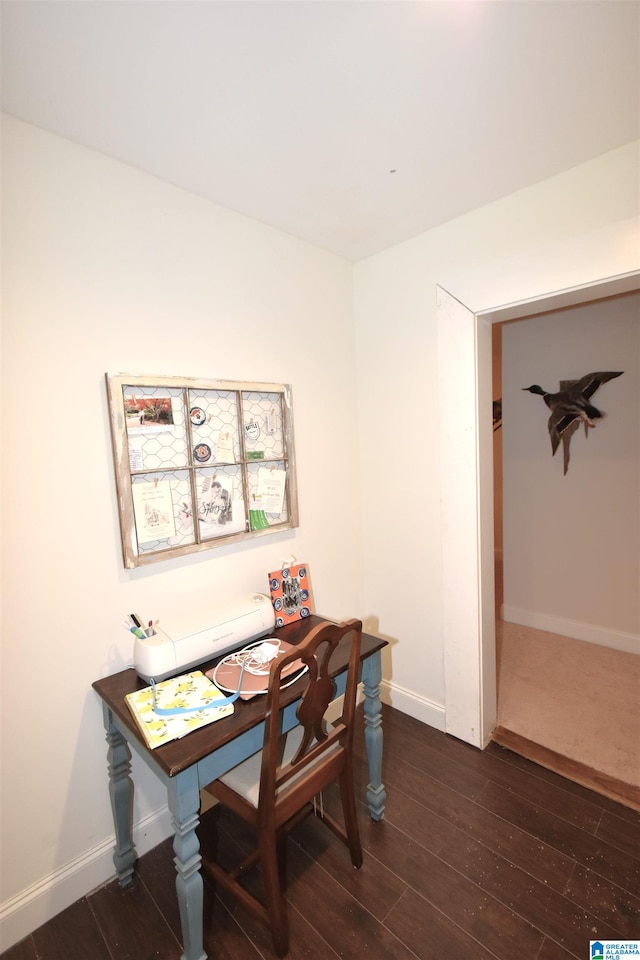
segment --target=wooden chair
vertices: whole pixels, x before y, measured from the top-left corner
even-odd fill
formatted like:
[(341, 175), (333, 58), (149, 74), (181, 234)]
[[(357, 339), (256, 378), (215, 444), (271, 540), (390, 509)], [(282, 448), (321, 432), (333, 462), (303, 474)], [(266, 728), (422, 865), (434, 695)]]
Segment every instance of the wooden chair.
[[(278, 862), (280, 842), (291, 828), (310, 812), (314, 812), (348, 846), (355, 869), (363, 865), (353, 783), (352, 747), (362, 628), (359, 619), (339, 624), (325, 623), (313, 628), (305, 641), (272, 661), (268, 681), (263, 749), (205, 788), (215, 797), (256, 828), (258, 847), (232, 874), (227, 872), (203, 851), (203, 872), (231, 892), (269, 926), (277, 955), (283, 957), (288, 951), (288, 928), (286, 903), (281, 886)], [(310, 669), (295, 683), (306, 686), (295, 715), (300, 723), (284, 736), (281, 732), (281, 676), (286, 667), (299, 658)], [(331, 724), (323, 718), (336, 688), (331, 676), (333, 657), (338, 646), (350, 651), (342, 716)], [(312, 800), (333, 781), (339, 781), (344, 823), (344, 827)], [(254, 865), (260, 865), (263, 880), (264, 902), (249, 892), (241, 882), (247, 870)]]

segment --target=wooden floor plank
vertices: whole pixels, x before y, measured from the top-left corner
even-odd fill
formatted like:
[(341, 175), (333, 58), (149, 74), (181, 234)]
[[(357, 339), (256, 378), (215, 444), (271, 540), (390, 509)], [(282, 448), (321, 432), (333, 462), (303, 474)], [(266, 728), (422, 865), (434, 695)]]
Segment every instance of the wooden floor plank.
[(309, 918), (315, 928), (338, 956), (358, 958), (366, 956), (370, 960), (414, 960), (413, 952), (386, 926), (382, 924), (339, 884), (299, 849), (289, 850), (288, 900), (300, 913)]
[(614, 799), (596, 792), (588, 787), (565, 777), (560, 773), (539, 764), (496, 742), (491, 742), (482, 753), (482, 757), (499, 756), (506, 763), (520, 771), (526, 771), (537, 781), (555, 785), (563, 796), (570, 795), (584, 800), (635, 824), (640, 823), (640, 813), (635, 809), (620, 802), (620, 798)]
[(441, 957), (453, 960), (495, 960), (495, 954), (491, 953), (459, 927), (454, 924), (431, 904), (409, 888), (405, 894), (394, 907), (385, 923), (393, 933), (411, 949), (420, 960), (431, 960)]
[[(569, 953), (562, 947), (554, 941), (545, 938), (539, 954), (536, 960), (574, 960), (574, 955)], [(586, 949), (588, 952), (588, 940), (586, 943)], [(589, 954), (583, 954), (584, 957)]]
[[(395, 872), (419, 895), (473, 939), (483, 944), (501, 960), (519, 960), (523, 956), (535, 957), (544, 937), (525, 921), (515, 915), (511, 909), (487, 894), (473, 882), (399, 831), (389, 822), (385, 822), (380, 830), (367, 830), (363, 838), (367, 851)], [(392, 910), (387, 921), (391, 922)]]
[[(254, 916), (226, 891), (217, 890), (215, 899), (211, 896), (212, 887), (207, 880), (205, 890), (213, 899), (206, 901), (206, 926), (205, 949), (213, 956), (229, 956), (239, 960), (244, 960), (244, 953), (239, 952), (235, 942), (238, 931), (243, 935), (247, 944), (252, 944), (262, 959), (276, 960), (269, 931)], [(208, 848), (215, 850), (219, 862), (227, 870), (239, 864), (253, 844), (253, 831), (232, 813), (219, 808), (210, 812), (204, 817), (199, 831), (203, 855), (208, 853)], [(316, 928), (311, 918), (296, 909), (289, 896), (289, 886), (293, 877), (293, 863), (287, 855), (287, 875), (286, 886), (290, 935), (290, 945), (288, 960), (337, 960), (337, 955)], [(259, 898), (263, 897), (262, 883), (258, 871), (254, 869), (247, 878), (246, 885)], [(296, 845), (289, 839), (286, 846), (294, 851)], [(221, 910), (227, 913), (226, 919)]]
[[(640, 813), (493, 743), (483, 752), (386, 706), (383, 713), (387, 807), (383, 822), (371, 822), (363, 797), (369, 776), (363, 743), (358, 743), (355, 769), (364, 860), (361, 871), (352, 870), (347, 849), (313, 817), (298, 826), (287, 842), (287, 891), (291, 937), (290, 960), (435, 960), (584, 960), (590, 939), (632, 939), (640, 931)], [(77, 903), (1, 955), (4, 960), (178, 960), (182, 952), (172, 844), (169, 839), (140, 858), (133, 884), (122, 891), (115, 880)], [(268, 930), (231, 897), (205, 883), (204, 946), (212, 960), (222, 956), (240, 960), (275, 960)], [(214, 843), (225, 861), (238, 860), (250, 840), (250, 831), (215, 810), (204, 816), (198, 832), (204, 853)], [(327, 809), (340, 813), (337, 792), (329, 789), (324, 799)], [(259, 875), (250, 881), (259, 888)]]
[[(385, 751), (385, 771), (389, 782), (396, 783), (398, 777), (407, 766), (411, 766), (420, 771), (428, 770), (429, 776), (469, 799), (475, 799), (487, 783), (487, 778), (484, 773), (474, 769), (454, 758), (432, 748), (426, 743), (409, 737), (403, 740), (402, 749), (395, 751), (391, 745)], [(362, 744), (358, 754), (362, 760), (366, 761), (366, 753)]]
[(493, 740), (530, 759), (536, 763), (558, 773), (603, 795), (627, 805), (636, 811), (640, 811), (640, 788), (617, 779), (609, 775), (563, 755), (502, 727), (497, 727), (493, 734)]
[(594, 870), (612, 882), (618, 883), (630, 891), (640, 889), (640, 861), (624, 850), (573, 826), (554, 814), (539, 809), (536, 804), (506, 792), (490, 784), (485, 789), (479, 801), (500, 818), (522, 829), (550, 848), (575, 861)]
[(136, 877), (133, 882), (122, 889), (116, 879), (93, 894), (90, 899), (90, 905), (112, 956), (122, 960), (140, 960), (143, 956), (159, 960), (178, 960), (183, 952), (181, 945), (172, 932), (168, 924), (140, 879)]
[[(204, 890), (204, 949), (210, 958), (229, 958), (235, 960), (277, 960), (267, 931), (238, 907), (237, 903), (229, 896), (225, 897), (216, 896), (209, 884), (205, 881)], [(304, 941), (305, 931), (298, 930), (294, 920), (290, 915), (290, 922), (297, 935), (291, 960), (301, 960), (301, 953), (297, 945)], [(314, 960), (321, 960), (311, 949), (308, 956)], [(327, 960), (333, 960), (328, 955)]]
[(30, 935), (1, 954), (2, 960), (38, 960), (32, 935)]
[[(234, 960), (249, 960), (249, 955), (244, 952), (249, 945), (254, 952), (252, 958), (257, 956), (264, 960), (279, 960), (274, 950), (269, 932), (258, 920), (227, 893), (221, 892), (215, 899), (216, 909), (221, 908), (227, 910), (235, 929), (245, 942), (241, 952), (235, 945), (236, 933), (229, 930), (225, 925), (222, 929), (222, 938), (217, 923), (212, 931), (212, 935), (205, 938), (205, 948), (211, 958), (228, 957)], [(338, 960), (339, 954), (334, 951), (312, 924), (289, 901), (288, 912), (290, 946), (287, 960)]]
[(637, 822), (633, 822), (626, 818), (622, 819), (618, 814), (614, 814), (609, 811), (604, 811), (596, 832), (598, 838), (622, 849), (635, 858), (640, 860), (640, 814), (637, 818)]
[(612, 882), (604, 879), (595, 872), (577, 864), (564, 895), (575, 902), (583, 909), (587, 909), (616, 932), (613, 939), (628, 939), (637, 938), (640, 930), (640, 897)]
[[(447, 824), (465, 832), (474, 839), (493, 849), (508, 850), (511, 861), (538, 878), (546, 882), (559, 892), (563, 890), (573, 868), (573, 862), (570, 857), (549, 846), (541, 846), (540, 840), (516, 825), (434, 781), (427, 775), (412, 770), (411, 776), (402, 777), (398, 790), (388, 790), (389, 807), (394, 807), (394, 824), (397, 811), (410, 802), (421, 807)], [(404, 791), (411, 788), (413, 797), (420, 797), (420, 801), (405, 799)], [(407, 828), (412, 836), (417, 835), (418, 827)], [(417, 822), (418, 814), (413, 818)]]
[(495, 852), (461, 835), (459, 844), (450, 843), (441, 853), (440, 857), (492, 896), (510, 908), (547, 937), (581, 958), (584, 945), (594, 934), (595, 929), (600, 939), (616, 939), (620, 932), (613, 924), (593, 914), (581, 904), (570, 898), (560, 896), (545, 883), (532, 877)]
[[(367, 860), (366, 869), (354, 870), (348, 852), (343, 844), (314, 817), (309, 817), (292, 832), (291, 837), (314, 862), (318, 864), (352, 896), (376, 918), (381, 922), (406, 891), (407, 887), (406, 883), (394, 873), (374, 858)], [(363, 822), (362, 829), (375, 829), (382, 826), (371, 821)]]
[(175, 885), (176, 873), (172, 843), (172, 838), (168, 838), (150, 851), (137, 862), (136, 869), (137, 875), (144, 884), (160, 913), (178, 941), (181, 937), (181, 925)]
[(82, 898), (53, 918), (50, 922), (33, 932), (33, 941), (37, 958), (45, 957), (49, 960), (68, 960), (72, 958), (91, 957), (95, 960), (110, 960), (110, 955), (103, 935), (90, 906), (89, 899)]
[(566, 790), (568, 781), (556, 777), (552, 780), (540, 777), (541, 768), (532, 764), (514, 767), (512, 754), (501, 748), (501, 753), (496, 753), (489, 750), (483, 752), (483, 769), (490, 782), (527, 799), (534, 800), (539, 808), (555, 813), (581, 829), (595, 833), (602, 816), (602, 805), (593, 802), (593, 795), (581, 789), (580, 793)]
[[(536, 780), (557, 786), (563, 792), (610, 810), (633, 823), (638, 823), (638, 811), (620, 801), (620, 797), (612, 798), (596, 792), (591, 788), (569, 779), (560, 772), (529, 759), (526, 753), (520, 754), (493, 741), (482, 751), (426, 725), (383, 704), (382, 712), (385, 737), (388, 729), (393, 728), (392, 735), (404, 745), (411, 739), (420, 739), (432, 749), (456, 760), (490, 779), (495, 771), (488, 762), (490, 757), (499, 757), (521, 770), (527, 772)], [(421, 725), (426, 728), (423, 733), (420, 729)]]

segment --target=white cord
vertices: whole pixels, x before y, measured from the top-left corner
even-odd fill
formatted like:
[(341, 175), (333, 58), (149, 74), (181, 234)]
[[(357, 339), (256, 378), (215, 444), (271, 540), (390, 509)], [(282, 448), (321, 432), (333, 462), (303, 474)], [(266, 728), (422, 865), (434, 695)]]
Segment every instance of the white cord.
[(267, 676), (269, 672), (269, 663), (277, 657), (280, 651), (280, 642), (277, 638), (258, 642), (229, 655), (222, 660), (221, 664), (230, 664), (234, 666), (240, 666), (244, 663), (245, 671), (257, 676)]
[[(249, 673), (254, 675), (268, 677), (270, 672), (270, 662), (277, 657), (280, 651), (280, 640), (276, 638), (269, 638), (257, 641), (238, 651), (230, 653), (219, 662), (214, 671), (212, 680), (221, 690), (230, 691), (231, 689), (218, 680), (218, 671), (226, 666), (244, 668), (245, 673)], [(281, 683), (281, 690), (296, 682), (302, 672), (306, 672), (308, 667), (304, 666), (301, 670), (297, 670), (286, 683)], [(266, 682), (263, 690), (241, 690), (240, 693), (249, 693), (253, 695), (266, 694), (267, 690)]]

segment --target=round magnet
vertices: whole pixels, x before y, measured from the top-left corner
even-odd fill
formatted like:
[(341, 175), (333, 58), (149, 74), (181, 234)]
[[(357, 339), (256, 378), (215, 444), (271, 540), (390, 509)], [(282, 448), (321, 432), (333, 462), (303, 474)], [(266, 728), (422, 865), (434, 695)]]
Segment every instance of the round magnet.
[(212, 454), (211, 449), (206, 443), (199, 443), (194, 449), (194, 458), (197, 462), (201, 463), (206, 462), (210, 459)]
[(206, 421), (206, 415), (202, 407), (195, 406), (190, 409), (190, 419), (192, 424), (196, 425), (200, 425)]

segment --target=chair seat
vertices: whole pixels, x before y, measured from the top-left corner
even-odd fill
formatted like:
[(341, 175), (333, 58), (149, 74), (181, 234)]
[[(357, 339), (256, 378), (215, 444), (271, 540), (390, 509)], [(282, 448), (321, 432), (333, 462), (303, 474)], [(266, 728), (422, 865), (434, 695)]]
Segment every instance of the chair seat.
[[(250, 804), (257, 809), (259, 801), (261, 768), (263, 751), (261, 749), (236, 766), (219, 778), (221, 782), (243, 798)], [(285, 742), (282, 757), (282, 763), (286, 764), (290, 762), (301, 743), (304, 731), (301, 725), (296, 725), (284, 737)], [(286, 786), (288, 787), (304, 774), (304, 770), (290, 778)], [(341, 745), (337, 744), (326, 753), (331, 753), (340, 749)], [(333, 729), (331, 724), (327, 724), (327, 733)]]

